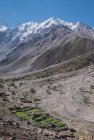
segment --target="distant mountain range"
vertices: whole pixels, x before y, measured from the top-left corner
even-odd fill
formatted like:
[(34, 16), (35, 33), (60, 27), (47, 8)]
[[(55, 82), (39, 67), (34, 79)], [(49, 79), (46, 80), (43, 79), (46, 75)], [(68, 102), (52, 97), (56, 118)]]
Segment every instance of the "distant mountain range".
[(10, 28), (6, 26), (2, 25), (0, 27), (0, 72), (20, 73), (38, 70), (57, 64), (64, 61), (72, 59), (87, 53), (90, 52), (94, 51), (94, 29), (91, 27), (85, 24), (78, 22), (73, 23), (71, 22), (66, 22), (62, 20), (54, 18), (51, 18), (41, 23), (36, 23), (30, 22), (21, 24), (14, 28)]

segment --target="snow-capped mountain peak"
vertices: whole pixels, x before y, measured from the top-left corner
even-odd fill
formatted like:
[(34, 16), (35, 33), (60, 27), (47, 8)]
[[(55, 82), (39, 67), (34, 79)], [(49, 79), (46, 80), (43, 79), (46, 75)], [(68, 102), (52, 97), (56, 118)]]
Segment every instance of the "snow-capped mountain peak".
[(20, 42), (20, 43), (24, 41), (25, 41), (25, 42), (29, 40), (32, 35), (37, 34), (45, 33), (46, 30), (44, 29), (50, 28), (54, 26), (56, 26), (60, 25), (65, 26), (71, 29), (71, 30), (76, 32), (79, 31), (84, 32), (82, 31), (87, 32), (91, 32), (93, 29), (88, 26), (86, 26), (86, 25), (79, 22), (66, 22), (63, 20), (56, 18), (52, 17), (45, 21), (40, 23), (29, 22), (18, 25), (16, 28), (10, 30), (13, 30), (15, 36), (11, 39), (14, 40), (17, 38), (19, 38)]
[(87, 25), (80, 22), (67, 22), (63, 20), (57, 18), (51, 17), (53, 18), (50, 18), (47, 20), (41, 23), (40, 22), (38, 27), (40, 28), (44, 28), (42, 29), (47, 28), (53, 25), (62, 25), (66, 26), (72, 30), (75, 31), (81, 31), (81, 30), (85, 31), (89, 30), (87, 31), (93, 30), (93, 28)]
[(90, 32), (94, 32), (94, 29), (90, 27), (89, 26), (79, 22), (67, 22), (63, 20), (56, 18), (52, 17), (45, 21), (40, 23), (32, 22), (31, 21), (26, 23), (21, 24), (14, 28), (11, 28), (11, 29), (4, 25), (1, 25), (0, 28), (0, 32), (3, 32), (7, 30), (8, 28), (9, 30), (9, 34), (12, 33), (13, 37), (11, 38), (13, 42), (16, 38), (19, 38), (20, 42), (27, 41), (29, 36), (31, 36), (35, 34), (44, 33), (45, 33), (46, 30), (45, 29), (55, 26), (61, 25), (65, 26), (69, 28), (73, 31), (78, 32), (78, 31), (83, 32), (89, 33)]
[(0, 32), (6, 31), (8, 28), (8, 27), (4, 25), (0, 25)]
[[(39, 30), (42, 29), (48, 28), (53, 25), (62, 25), (66, 26), (71, 29), (71, 30), (76, 31), (82, 30), (82, 28), (85, 30), (94, 30), (93, 28), (89, 27), (89, 26), (79, 22), (67, 22), (63, 20), (57, 18), (51, 17), (53, 18), (49, 18), (49, 19), (45, 21), (40, 23), (36, 23), (35, 21), (35, 23), (30, 21), (30, 22), (25, 23), (21, 24), (16, 27), (10, 30), (16, 30), (14, 29), (18, 30), (19, 34), (22, 34), (27, 32), (27, 35), (31, 33), (37, 33), (38, 32), (39, 34)], [(4, 25), (0, 25), (0, 31), (3, 32), (1, 31), (5, 31), (9, 28), (8, 27)]]
[[(23, 40), (25, 39), (25, 41), (27, 40), (25, 38), (28, 37), (30, 35), (41, 33), (41, 31), (43, 31), (45, 29), (49, 28), (54, 25), (60, 25), (65, 21), (58, 19), (57, 19), (53, 17), (43, 22), (39, 23), (30, 22), (24, 23), (20, 25), (19, 25), (15, 28), (13, 29), (16, 30), (16, 36), (20, 36), (20, 41), (24, 41)], [(13, 41), (15, 38), (14, 36)]]
[(19, 31), (23, 31), (29, 29), (33, 29), (35, 27), (37, 27), (35, 26), (39, 23), (30, 22), (26, 22), (28, 23), (24, 23), (20, 25), (18, 25)]
[[(56, 18), (52, 17), (45, 21), (40, 23), (32, 22), (32, 21), (25, 23), (19, 25), (14, 28), (10, 28), (4, 25), (0, 25), (0, 36), (1, 34), (0, 39), (1, 46), (0, 46), (1, 48), (3, 43), (3, 48), (2, 48), (0, 53), (3, 54), (3, 52), (6, 54), (2, 56), (4, 57), (10, 52), (15, 48), (21, 43), (27, 42), (33, 39), (34, 35), (35, 35), (36, 38), (38, 35), (42, 36), (46, 34), (52, 30), (50, 29), (54, 29), (53, 28), (57, 30), (57, 27), (59, 27), (62, 31), (67, 33), (68, 32), (76, 32), (76, 34), (87, 37), (88, 38), (94, 38), (94, 28), (88, 26), (88, 25), (78, 22), (67, 22), (63, 20)], [(9, 51), (6, 51), (7, 50)]]
[(71, 29), (71, 30), (76, 31), (76, 30), (78, 26), (79, 22), (74, 23), (72, 22), (63, 22), (63, 24)]
[(44, 27), (45, 28), (50, 27), (52, 25), (63, 25), (68, 27), (72, 30), (76, 31), (76, 30), (80, 24), (80, 22), (67, 22), (63, 20), (56, 18), (53, 17), (41, 23), (40, 25)]
[(40, 22), (40, 27), (45, 28), (47, 28), (51, 26), (52, 25), (58, 25), (63, 23), (64, 21), (53, 17), (49, 19), (41, 23)]

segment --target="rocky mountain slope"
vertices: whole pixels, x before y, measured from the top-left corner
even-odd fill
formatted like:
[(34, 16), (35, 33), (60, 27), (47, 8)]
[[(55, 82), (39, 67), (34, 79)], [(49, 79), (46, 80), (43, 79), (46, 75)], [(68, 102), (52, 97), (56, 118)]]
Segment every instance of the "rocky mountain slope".
[(12, 29), (5, 26), (1, 26), (0, 29), (0, 60), (1, 58), (0, 67), (0, 72), (4, 72), (19, 73), (32, 71), (45, 68), (52, 65), (77, 57), (86, 53), (90, 51), (93, 51), (94, 47), (94, 32), (93, 28), (92, 28), (87, 25), (83, 24), (79, 22), (75, 23), (69, 23), (59, 19), (51, 18), (41, 23), (34, 23), (30, 22), (19, 25), (17, 27), (13, 28)]

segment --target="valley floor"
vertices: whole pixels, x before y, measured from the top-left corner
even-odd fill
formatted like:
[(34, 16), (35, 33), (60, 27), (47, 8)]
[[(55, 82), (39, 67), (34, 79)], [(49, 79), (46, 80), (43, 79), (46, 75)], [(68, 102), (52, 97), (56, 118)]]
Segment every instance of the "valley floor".
[[(82, 69), (47, 77), (38, 79), (33, 79), (29, 76), (21, 78), (10, 78), (11, 76), (6, 77), (2, 76), (0, 82), (0, 135), (3, 140), (16, 140), (14, 139), (25, 140), (41, 140), (52, 139), (56, 140), (60, 139), (65, 140), (78, 140), (76, 139), (85, 140), (94, 140), (94, 65), (92, 65)], [(33, 112), (32, 108), (38, 111)], [(41, 109), (44, 111), (42, 112), (37, 109)], [(22, 108), (29, 108), (26, 110)], [(49, 118), (52, 120), (49, 122)], [(65, 123), (64, 127), (62, 123)], [(56, 125), (59, 123), (59, 126)], [(58, 132), (57, 130), (58, 127)]]

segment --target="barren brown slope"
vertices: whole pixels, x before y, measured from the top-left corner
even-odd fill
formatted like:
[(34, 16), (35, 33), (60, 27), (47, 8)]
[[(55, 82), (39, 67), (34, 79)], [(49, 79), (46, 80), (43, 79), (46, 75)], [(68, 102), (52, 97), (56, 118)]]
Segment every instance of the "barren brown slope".
[(31, 67), (31, 70), (42, 69), (49, 66), (60, 63), (60, 62), (64, 62), (65, 60), (69, 60), (78, 56), (82, 55), (86, 53), (94, 50), (94, 41), (84, 38), (83, 38), (76, 36), (75, 39), (70, 40), (70, 41), (65, 44), (64, 45), (62, 41), (60, 44), (53, 47), (49, 49), (39, 57), (37, 58)]
[(64, 27), (59, 26), (51, 29), (45, 34), (36, 36), (34, 36), (32, 40), (27, 43), (20, 44), (14, 51), (7, 56), (7, 58), (0, 62), (0, 72), (20, 73), (24, 72), (28, 72), (36, 70), (40, 70), (48, 67), (52, 65), (58, 64), (61, 62), (75, 58), (84, 54), (88, 52), (90, 52), (94, 50), (94, 41), (93, 39), (85, 38), (84, 36), (78, 35), (72, 31), (68, 28), (64, 26)]
[(67, 40), (65, 39), (69, 37), (68, 36), (73, 32), (70, 29), (64, 26), (63, 27), (61, 26), (56, 27), (58, 26), (54, 27), (48, 30), (47, 31), (45, 34), (40, 35), (40, 34), (33, 36), (33, 37), (30, 42), (20, 44), (17, 48), (6, 57), (6, 59), (2, 60), (0, 63), (0, 64), (2, 68), (2, 70), (0, 68), (0, 72), (1, 71), (7, 71), (7, 67), (10, 71), (17, 69), (22, 68), (20, 67), (25, 67), (25, 68), (31, 64), (32, 64), (33, 61), (46, 50), (52, 46), (52, 44), (54, 44), (60, 40), (62, 38), (63, 40)]

